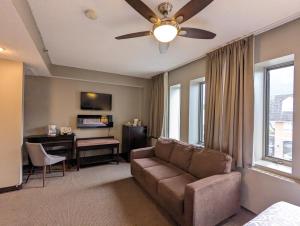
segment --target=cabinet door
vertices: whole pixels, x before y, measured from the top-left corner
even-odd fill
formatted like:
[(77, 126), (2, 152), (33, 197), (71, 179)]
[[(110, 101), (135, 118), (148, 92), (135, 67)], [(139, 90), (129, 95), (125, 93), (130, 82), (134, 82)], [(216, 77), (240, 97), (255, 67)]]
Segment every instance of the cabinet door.
[(123, 154), (125, 152), (129, 152), (131, 148), (131, 143), (130, 140), (131, 140), (130, 136), (131, 138), (130, 133), (130, 127), (126, 126), (123, 126), (122, 131), (122, 150)]
[(134, 138), (133, 141), (133, 148), (139, 148), (146, 147), (147, 142), (146, 135), (147, 134), (146, 127), (137, 127), (133, 128), (132, 134)]

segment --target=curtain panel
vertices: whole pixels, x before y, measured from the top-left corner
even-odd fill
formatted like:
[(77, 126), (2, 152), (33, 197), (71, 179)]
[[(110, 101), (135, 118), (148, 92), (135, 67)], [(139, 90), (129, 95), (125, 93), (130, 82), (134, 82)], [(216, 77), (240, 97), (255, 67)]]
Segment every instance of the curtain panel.
[(240, 40), (208, 54), (208, 58), (206, 82), (206, 102), (205, 125), (205, 146), (208, 148), (216, 149), (229, 154), (233, 157), (238, 167), (242, 167), (251, 164), (252, 160), (253, 144), (253, 131), (254, 103), (253, 58), (253, 36)]
[(149, 128), (149, 136), (153, 138), (159, 138), (161, 135), (163, 126), (164, 116), (164, 101), (165, 103), (164, 96), (164, 76), (165, 75), (162, 74), (152, 77), (152, 81), (150, 105)]

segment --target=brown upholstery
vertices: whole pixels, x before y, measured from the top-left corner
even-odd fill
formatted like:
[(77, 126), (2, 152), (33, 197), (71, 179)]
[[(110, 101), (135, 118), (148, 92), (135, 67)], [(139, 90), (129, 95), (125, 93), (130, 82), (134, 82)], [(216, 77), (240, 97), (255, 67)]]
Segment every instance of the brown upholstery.
[(174, 146), (174, 140), (172, 139), (163, 138), (159, 138), (156, 143), (154, 150), (155, 152), (155, 156), (156, 156), (161, 159), (165, 161), (169, 161), (170, 156)]
[(212, 176), (218, 174), (222, 174), (231, 172), (231, 166), (232, 158), (228, 155), (227, 154), (212, 150), (205, 149), (202, 151), (198, 151), (193, 153), (192, 160), (189, 168), (189, 172), (193, 175), (201, 179), (207, 177)]
[(130, 155), (131, 159), (132, 159), (149, 158), (154, 156), (154, 147), (144, 147), (146, 148), (135, 149), (131, 150)]
[(136, 159), (132, 160), (132, 165), (138, 165), (138, 167), (142, 169), (144, 168), (151, 167), (153, 166), (162, 164), (163, 161), (155, 157), (151, 157), (153, 158), (146, 158)]
[(170, 210), (174, 211), (174, 214), (183, 214), (184, 197), (185, 189), (186, 185), (193, 182), (197, 180), (198, 179), (189, 174), (186, 173), (181, 175), (174, 177), (162, 180), (159, 181), (158, 186), (158, 193), (162, 200), (162, 201), (166, 203), (166, 205), (170, 207)]
[(175, 221), (179, 224), (185, 226), (211, 226), (217, 224), (236, 213), (239, 209), (241, 174), (238, 172), (230, 172), (232, 159), (226, 154), (216, 151), (191, 146), (187, 144), (169, 139), (159, 139), (155, 147), (143, 148), (132, 151), (131, 160), (131, 171), (133, 176), (140, 184), (162, 207), (166, 209)]
[(146, 147), (148, 148), (144, 148), (133, 150), (132, 150), (130, 155), (131, 161), (131, 173), (135, 178), (141, 182), (142, 180), (143, 182), (143, 168), (147, 167), (148, 166), (152, 166), (156, 164), (156, 161), (160, 161), (158, 160), (160, 159), (152, 158), (154, 155), (154, 147)]
[(163, 165), (158, 165), (151, 167), (145, 168), (144, 171), (144, 177), (146, 185), (147, 186), (153, 191), (157, 192), (157, 187), (158, 183), (160, 180), (168, 178), (177, 176), (184, 173), (185, 172), (175, 167), (170, 164), (165, 164)]
[(197, 226), (213, 226), (226, 219), (239, 211), (240, 205), (240, 194), (241, 174), (238, 172), (232, 172), (227, 174), (211, 176), (194, 182), (187, 185), (186, 188), (184, 205), (185, 209), (185, 225), (188, 226), (192, 225)]
[(172, 151), (170, 159), (170, 163), (171, 163), (186, 171), (188, 170), (191, 160), (193, 152), (193, 146), (187, 144), (182, 142), (175, 142), (174, 145), (173, 151)]

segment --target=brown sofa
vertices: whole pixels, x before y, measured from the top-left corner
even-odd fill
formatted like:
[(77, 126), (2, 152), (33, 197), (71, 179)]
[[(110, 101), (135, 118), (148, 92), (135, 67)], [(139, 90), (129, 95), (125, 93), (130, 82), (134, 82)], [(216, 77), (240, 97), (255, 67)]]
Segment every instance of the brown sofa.
[(170, 139), (160, 138), (154, 147), (148, 147), (131, 151), (131, 173), (137, 181), (161, 206), (165, 208), (178, 224), (188, 226), (208, 226), (217, 224), (238, 212), (240, 207), (240, 192), (241, 174), (238, 172), (231, 172), (232, 157), (217, 151), (207, 149), (203, 149), (181, 142)]

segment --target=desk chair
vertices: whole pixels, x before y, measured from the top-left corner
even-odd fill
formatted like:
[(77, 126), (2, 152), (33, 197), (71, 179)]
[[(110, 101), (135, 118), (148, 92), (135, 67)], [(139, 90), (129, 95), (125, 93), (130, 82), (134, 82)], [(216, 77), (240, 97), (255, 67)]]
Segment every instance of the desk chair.
[(45, 182), (46, 168), (47, 166), (51, 167), (50, 166), (57, 163), (62, 162), (63, 166), (63, 177), (65, 173), (65, 163), (66, 157), (47, 154), (42, 145), (43, 144), (37, 143), (32, 143), (26, 142), (26, 147), (30, 158), (32, 163), (32, 167), (30, 172), (27, 178), (26, 183), (33, 172), (33, 168), (36, 167), (42, 167), (43, 169), (43, 187), (45, 186)]

